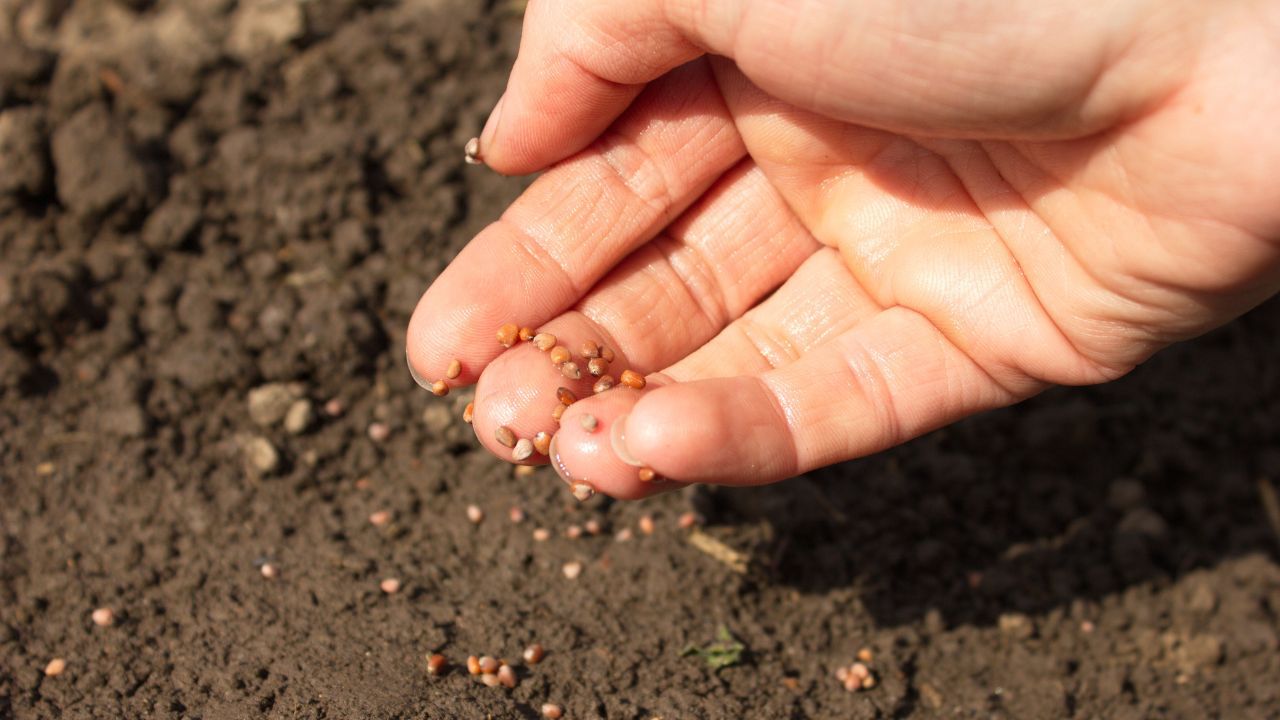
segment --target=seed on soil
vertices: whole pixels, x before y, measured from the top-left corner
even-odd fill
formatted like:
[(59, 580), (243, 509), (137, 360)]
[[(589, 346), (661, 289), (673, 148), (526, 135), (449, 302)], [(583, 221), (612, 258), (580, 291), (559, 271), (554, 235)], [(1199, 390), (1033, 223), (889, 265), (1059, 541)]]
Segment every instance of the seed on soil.
[(440, 397), (447, 395), (450, 389), (447, 383), (443, 380), (436, 380), (431, 387), (431, 391), (435, 396)]
[(867, 664), (871, 663), (873, 660), (873, 653), (869, 648), (863, 647), (857, 651), (855, 658), (861, 662)]
[(544, 650), (540, 643), (534, 643), (526, 648), (523, 652), (523, 658), (525, 662), (531, 665), (535, 665), (539, 663), (544, 656)]
[(437, 676), (443, 673), (447, 664), (447, 659), (441, 654), (437, 653), (429, 656), (426, 661), (427, 673), (432, 676)]
[(581, 379), (582, 373), (576, 362), (569, 361), (562, 364), (561, 367), (561, 374), (567, 378), (575, 380)]
[(592, 487), (584, 483), (576, 483), (572, 485), (571, 490), (572, 495), (580, 502), (584, 502), (594, 496), (595, 492)]
[(399, 579), (395, 578), (386, 578), (380, 582), (379, 586), (382, 591), (387, 594), (396, 594), (401, 588), (401, 583)]
[(588, 520), (583, 524), (583, 528), (586, 533), (593, 536), (598, 535), (602, 532), (602, 525), (599, 520), (593, 518)]
[(572, 580), (580, 576), (583, 569), (582, 563), (577, 561), (571, 561), (563, 565), (562, 570), (563, 573), (566, 578)]
[(597, 343), (587, 340), (589, 341), (584, 341), (580, 348), (580, 354), (583, 358), (590, 359), (598, 358), (600, 355), (600, 347)]
[(877, 683), (876, 679), (873, 675), (869, 675), (863, 679), (860, 687), (864, 690), (869, 690), (875, 687)]
[(517, 506), (514, 506), (509, 509), (509, 518), (512, 523), (517, 524), (524, 522), (526, 515), (523, 509)]
[(339, 399), (335, 398), (327, 401), (323, 408), (326, 415), (330, 417), (339, 417), (345, 412), (345, 404)]
[(475, 406), (474, 402), (469, 402), (464, 409), (462, 416), (465, 423), (472, 424), (474, 417)]
[(508, 323), (501, 326), (496, 334), (498, 342), (505, 347), (509, 348), (517, 342), (519, 337), (519, 327), (513, 323)]
[(464, 160), (467, 164), (476, 165), (482, 164), (482, 160), (480, 154), (480, 143), (479, 138), (473, 137), (464, 145)]
[(1085, 634), (1092, 634), (1095, 630), (1095, 624), (1091, 621), (1085, 620), (1081, 622), (1080, 627), (1081, 632)]
[(856, 662), (849, 666), (848, 671), (849, 675), (857, 678), (859, 682), (870, 675), (869, 667), (861, 662)]
[(478, 658), (473, 655), (468, 657), (466, 663), (469, 674), (474, 675), (479, 675), (481, 671)]
[(527, 327), (521, 327), (518, 332), (518, 336), (521, 341), (530, 341), (537, 333), (531, 328)]
[(594, 415), (590, 414), (585, 414), (580, 417), (580, 424), (583, 430), (589, 433), (594, 432), (598, 426), (598, 422)]
[(610, 364), (602, 358), (593, 358), (587, 363), (588, 371), (592, 376), (599, 377), (607, 373)]
[(564, 532), (565, 537), (571, 539), (577, 539), (582, 536), (583, 530), (579, 525), (573, 524), (567, 527)]
[(66, 660), (62, 658), (52, 658), (44, 669), (44, 674), (49, 677), (55, 677), (61, 674), (65, 671), (67, 664)]
[(651, 468), (643, 467), (638, 470), (638, 478), (641, 482), (648, 483), (653, 482), (656, 477), (655, 473)]
[(263, 563), (260, 568), (260, 572), (263, 577), (269, 579), (273, 579), (279, 575), (279, 570), (277, 566), (271, 563)]
[(526, 460), (532, 456), (534, 452), (534, 447), (532, 441), (527, 438), (521, 438), (516, 443), (513, 449), (513, 459), (518, 462)]
[(620, 376), (619, 382), (628, 387), (639, 390), (644, 388), (646, 384), (645, 377), (632, 370), (628, 369), (623, 371)]
[(480, 680), (486, 687), (497, 687), (500, 683), (496, 674), (488, 673), (480, 675)]
[(113, 625), (115, 621), (115, 615), (113, 610), (108, 607), (101, 607), (94, 610), (91, 615), (92, 622), (99, 627), (108, 627)]
[(516, 443), (516, 437), (513, 431), (508, 426), (499, 426), (495, 431), (495, 439), (502, 445), (508, 448), (513, 448)]
[(533, 437), (533, 445), (535, 450), (540, 454), (545, 455), (549, 455), (549, 448), (552, 436), (544, 431), (540, 431)]
[(607, 391), (615, 386), (615, 381), (613, 377), (609, 375), (604, 375), (597, 380), (593, 385), (593, 392), (598, 394)]
[(563, 404), (558, 404), (556, 408), (551, 413), (553, 419), (559, 422), (564, 412), (567, 408), (569, 407)]
[(614, 538), (616, 542), (627, 542), (631, 540), (633, 536), (633, 531), (629, 528), (623, 528), (616, 533)]
[(549, 360), (555, 365), (560, 365), (571, 360), (572, 355), (568, 349), (563, 346), (557, 345), (549, 352)]
[(604, 360), (609, 363), (613, 362), (615, 358), (614, 352), (610, 348), (606, 346), (601, 346), (600, 351), (600, 357)]
[(448, 379), (455, 379), (460, 375), (461, 369), (461, 362), (457, 359), (453, 359), (449, 364), (444, 375)]
[(653, 517), (650, 515), (642, 515), (639, 519), (637, 524), (641, 532), (646, 535), (652, 535), (655, 529), (655, 523)]
[(386, 423), (378, 422), (373, 422), (368, 426), (367, 431), (368, 437), (375, 442), (384, 442), (390, 437), (390, 428)]
[(678, 526), (682, 529), (689, 529), (698, 524), (698, 515), (691, 511), (680, 515), (678, 519)]
[(299, 435), (305, 432), (310, 426), (314, 418), (314, 411), (311, 401), (305, 398), (300, 398), (292, 403), (286, 412), (283, 422), (283, 426), (286, 432), (292, 435)]
[(540, 350), (544, 352), (550, 352), (556, 345), (557, 339), (555, 335), (550, 333), (542, 332), (535, 335), (532, 340), (533, 344)]
[(518, 680), (514, 670), (510, 665), (502, 665), (496, 673), (498, 681), (502, 685), (508, 689), (512, 689), (516, 687)]
[(541, 706), (541, 715), (549, 720), (558, 720), (563, 717), (563, 709), (559, 705), (551, 703), (546, 703)]
[(466, 507), (466, 515), (468, 520), (473, 524), (478, 524), (482, 522), (485, 516), (483, 510), (478, 506), (473, 504)]
[(370, 514), (368, 519), (371, 524), (379, 527), (387, 525), (390, 521), (392, 516), (390, 511), (384, 510), (380, 510)]
[(498, 671), (500, 664), (497, 659), (490, 656), (481, 656), (478, 663), (481, 674), (492, 674)]
[(556, 393), (557, 398), (563, 405), (570, 405), (578, 400), (577, 396), (569, 389), (562, 387), (558, 387)]
[(549, 530), (545, 528), (537, 528), (533, 531), (532, 536), (535, 542), (544, 542), (550, 539), (551, 534)]

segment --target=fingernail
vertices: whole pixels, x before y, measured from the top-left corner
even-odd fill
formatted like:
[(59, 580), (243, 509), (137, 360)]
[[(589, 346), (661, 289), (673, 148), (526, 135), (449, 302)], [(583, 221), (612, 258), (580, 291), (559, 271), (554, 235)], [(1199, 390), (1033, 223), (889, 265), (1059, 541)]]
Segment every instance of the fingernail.
[(622, 415), (615, 419), (612, 424), (610, 432), (610, 443), (616, 456), (625, 463), (634, 467), (643, 467), (644, 465), (631, 454), (626, 446), (625, 429), (628, 416)]
[(552, 436), (549, 448), (549, 456), (552, 466), (561, 479), (568, 485), (573, 496), (580, 501), (589, 500), (595, 493), (594, 488), (584, 479), (574, 476), (567, 468), (558, 450), (557, 442), (559, 433)]
[(408, 356), (408, 351), (406, 348), (406, 362), (411, 376), (418, 385), (424, 389), (431, 390), (432, 388), (432, 384), (428, 382), (418, 374)]
[(500, 122), (500, 118), (505, 99), (505, 92), (491, 112), (482, 131), (478, 142), (479, 146), (478, 150), (482, 153), (485, 148), (489, 148), (494, 145)]

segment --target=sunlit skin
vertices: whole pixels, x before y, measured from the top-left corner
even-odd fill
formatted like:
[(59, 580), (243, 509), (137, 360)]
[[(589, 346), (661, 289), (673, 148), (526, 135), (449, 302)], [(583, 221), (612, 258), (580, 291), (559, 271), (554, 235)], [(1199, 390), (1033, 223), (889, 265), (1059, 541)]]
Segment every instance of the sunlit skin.
[[(524, 438), (560, 429), (550, 449), (560, 472), (615, 497), (634, 498), (693, 482), (755, 485), (881, 450), (979, 411), (1015, 403), (1055, 384), (1082, 385), (1117, 379), (1164, 346), (1222, 324), (1280, 290), (1280, 12), (1280, 3), (1131, 0), (1088, 8), (1068, 2), (676, 0), (532, 0), (508, 89), (480, 139), (480, 156), (490, 168), (509, 175), (547, 170), (506, 212), (468, 245), (422, 297), (408, 329), (408, 360), (428, 383), (444, 376), (452, 358), (461, 359), (462, 373), (451, 385), (478, 383), (473, 421), (482, 444), (507, 460), (512, 452), (493, 439), (499, 425)], [(617, 352), (609, 374), (630, 368), (649, 376), (643, 391), (619, 386), (593, 397), (590, 376), (567, 381), (541, 350), (526, 341), (504, 349), (494, 332), (507, 321), (553, 333), (566, 348), (597, 340)], [(581, 397), (556, 421), (551, 417), (560, 385)], [(618, 452), (676, 482), (645, 483)], [(598, 425), (588, 433), (580, 421), (589, 412)]]

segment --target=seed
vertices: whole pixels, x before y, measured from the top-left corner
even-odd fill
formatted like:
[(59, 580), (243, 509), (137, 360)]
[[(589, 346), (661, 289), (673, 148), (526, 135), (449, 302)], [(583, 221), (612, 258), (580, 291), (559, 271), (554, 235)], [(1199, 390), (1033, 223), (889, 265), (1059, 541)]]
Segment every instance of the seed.
[(588, 363), (588, 372), (593, 376), (598, 377), (603, 375), (608, 371), (609, 363), (602, 358), (592, 358)]
[(532, 342), (538, 349), (544, 352), (551, 351), (556, 345), (557, 339), (554, 334), (544, 332), (540, 332), (533, 337)]
[(461, 369), (461, 362), (457, 359), (453, 359), (448, 366), (445, 373), (445, 377), (449, 379), (455, 379), (460, 375)]
[(580, 348), (580, 355), (584, 358), (591, 359), (600, 357), (600, 346), (594, 342), (587, 340), (589, 341), (584, 341)]
[(622, 384), (634, 389), (643, 389), (646, 384), (645, 377), (634, 371), (629, 369), (623, 371), (619, 380)]
[(682, 529), (689, 529), (698, 524), (698, 515), (691, 511), (681, 514), (678, 520), (678, 526)]
[(466, 516), (469, 521), (474, 524), (478, 524), (482, 522), (485, 516), (483, 510), (476, 505), (472, 504), (466, 508)]
[(587, 534), (595, 536), (600, 534), (602, 530), (602, 526), (599, 520), (593, 518), (588, 520), (584, 523), (583, 528)]
[(638, 526), (641, 532), (646, 535), (652, 535), (655, 529), (655, 524), (652, 515), (643, 515), (638, 521)]
[(501, 326), (497, 332), (496, 336), (499, 343), (505, 347), (509, 348), (517, 342), (519, 330), (518, 326), (512, 323), (508, 323)]
[(479, 675), (481, 672), (478, 658), (473, 655), (468, 657), (466, 663), (469, 674), (474, 675)]
[(496, 675), (491, 673), (481, 674), (480, 678), (481, 682), (488, 687), (497, 687), (500, 683)]
[(401, 583), (399, 579), (395, 578), (386, 578), (381, 581), (379, 586), (382, 591), (387, 594), (396, 594), (401, 588)]
[(513, 475), (517, 478), (524, 478), (529, 477), (535, 474), (536, 470), (535, 466), (521, 465), (516, 465), (513, 471)]
[(1080, 629), (1082, 633), (1086, 634), (1090, 634), (1094, 632), (1096, 628), (1094, 622), (1087, 620), (1081, 621)]
[(523, 652), (523, 658), (528, 664), (535, 665), (539, 663), (544, 656), (544, 649), (540, 644), (535, 643), (527, 647)]
[(566, 578), (572, 580), (580, 576), (583, 569), (582, 562), (572, 561), (563, 565), (562, 570), (563, 573)]
[(563, 405), (570, 405), (578, 400), (577, 396), (570, 390), (563, 387), (558, 387), (556, 393), (557, 398)]
[(389, 523), (391, 519), (391, 513), (386, 510), (381, 510), (373, 513), (368, 518), (369, 522), (375, 526), (383, 526)]
[(515, 461), (520, 462), (526, 460), (534, 454), (534, 447), (531, 440), (527, 438), (522, 438), (515, 443), (512, 456)]
[(549, 455), (549, 448), (551, 440), (551, 435), (543, 431), (537, 433), (533, 439), (533, 445), (535, 450), (540, 454), (545, 455)]
[(115, 615), (112, 609), (108, 607), (102, 607), (94, 610), (90, 616), (94, 624), (101, 627), (108, 627), (114, 624), (115, 620)]
[(581, 527), (575, 524), (568, 526), (565, 530), (564, 534), (566, 538), (575, 539), (581, 537), (583, 531)]
[(390, 434), (390, 429), (387, 424), (380, 422), (373, 422), (368, 426), (367, 431), (368, 437), (375, 442), (382, 442), (388, 439)]
[(633, 536), (633, 531), (629, 528), (624, 528), (615, 533), (615, 542), (627, 542), (631, 540)]
[(869, 675), (862, 680), (861, 687), (864, 690), (869, 690), (875, 687), (877, 683), (876, 679), (873, 675)]
[(495, 658), (486, 655), (479, 658), (479, 667), (481, 672), (485, 674), (492, 674), (498, 671), (500, 664)]
[(858, 650), (856, 654), (856, 658), (863, 663), (870, 664), (873, 660), (873, 652), (868, 648), (865, 647)]
[(534, 541), (539, 542), (544, 542), (548, 540), (551, 534), (549, 530), (545, 528), (536, 528), (532, 534)]
[(839, 666), (835, 671), (835, 676), (839, 681), (844, 682), (848, 678), (849, 672), (849, 668), (846, 666)]
[(441, 654), (438, 653), (428, 656), (426, 663), (427, 667), (427, 673), (432, 676), (437, 676), (442, 674), (447, 664), (447, 659)]
[(526, 519), (526, 515), (522, 508), (514, 506), (509, 509), (509, 518), (511, 522), (517, 524), (521, 523)]
[(263, 577), (268, 579), (272, 579), (278, 576), (279, 570), (277, 566), (271, 563), (264, 563), (260, 568), (260, 572)]
[(67, 664), (66, 660), (62, 658), (53, 658), (46, 666), (44, 670), (44, 674), (49, 677), (54, 677), (60, 675), (65, 671)]
[(563, 346), (557, 344), (549, 353), (549, 360), (555, 365), (560, 365), (570, 360), (572, 356), (569, 350)]
[(571, 492), (575, 498), (581, 502), (584, 502), (594, 496), (595, 492), (592, 487), (584, 483), (577, 483), (572, 485)]
[(614, 387), (615, 381), (613, 377), (609, 375), (604, 375), (597, 380), (593, 385), (593, 392), (598, 394), (606, 391)]
[(560, 705), (550, 703), (546, 703), (541, 706), (541, 715), (549, 720), (559, 720), (563, 715), (563, 711)]
[(331, 417), (337, 417), (342, 415), (345, 411), (345, 407), (343, 403), (340, 399), (334, 398), (326, 402), (324, 406), (324, 412)]
[(502, 665), (497, 672), (497, 679), (503, 686), (509, 689), (515, 688), (518, 681), (514, 669), (509, 665)]
[(856, 662), (849, 666), (848, 670), (850, 677), (855, 677), (860, 681), (870, 675), (869, 669), (863, 662)]
[(553, 419), (559, 422), (564, 412), (567, 408), (569, 407), (563, 404), (558, 404), (556, 408), (551, 413)]
[(613, 362), (615, 358), (614, 352), (606, 346), (601, 346), (600, 357), (609, 363)]
[(462, 417), (464, 421), (469, 424), (473, 423), (475, 407), (474, 402), (469, 402), (464, 409)]
[(499, 426), (495, 431), (495, 439), (502, 445), (508, 448), (513, 448), (516, 443), (516, 437), (513, 431), (508, 426)]
[(431, 387), (431, 392), (436, 396), (441, 397), (448, 394), (450, 389), (447, 383), (443, 380), (436, 380)]
[(570, 379), (576, 380), (581, 379), (582, 375), (581, 370), (575, 362), (570, 361), (562, 364), (561, 369), (562, 375)]
[(473, 137), (464, 145), (464, 160), (467, 164), (476, 165), (483, 163), (480, 153), (480, 145), (479, 138)]
[(518, 332), (518, 336), (521, 341), (530, 341), (536, 334), (532, 328), (526, 327), (521, 327)]
[(585, 414), (580, 417), (580, 424), (583, 430), (589, 433), (594, 432), (598, 426), (598, 422), (594, 415), (590, 414)]
[(638, 470), (638, 479), (642, 482), (646, 483), (653, 482), (656, 477), (655, 473), (651, 468), (643, 467)]

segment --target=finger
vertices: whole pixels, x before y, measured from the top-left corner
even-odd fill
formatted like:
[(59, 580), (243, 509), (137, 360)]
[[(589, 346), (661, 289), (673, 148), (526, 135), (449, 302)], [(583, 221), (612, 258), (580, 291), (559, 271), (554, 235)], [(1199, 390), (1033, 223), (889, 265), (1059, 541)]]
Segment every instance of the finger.
[[(636, 87), (705, 52), (731, 58), (763, 90), (785, 101), (839, 120), (905, 132), (979, 136), (1083, 136), (1146, 109), (1177, 87), (1192, 69), (1198, 29), (1182, 4), (1112, 3), (1096, 12), (1080, 13), (1069, 4), (1034, 2), (976, 4), (954, 0), (930, 2), (920, 11), (906, 11), (894, 0), (841, 3), (818, 0), (784, 3), (767, 0), (638, 1), (606, 4), (595, 0), (549, 0), (529, 3), (520, 52), (502, 101), (485, 128), (480, 145), (485, 161), (501, 172), (532, 172), (583, 147), (636, 96)], [(1028, 52), (1028, 37), (1035, 37), (1034, 52)]]
[(418, 377), (430, 382), (443, 377), (452, 360), (460, 359), (461, 373), (451, 384), (470, 383), (503, 348), (494, 340), (495, 329), (508, 322), (537, 327), (572, 305), (620, 260), (652, 237), (697, 198), (745, 152), (703, 63), (679, 69), (654, 85), (637, 102), (636, 106), (595, 146), (543, 175), (493, 224), (480, 233), (445, 270), (422, 297), (411, 320), (407, 340), (408, 361)]

